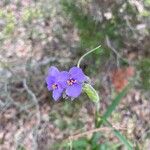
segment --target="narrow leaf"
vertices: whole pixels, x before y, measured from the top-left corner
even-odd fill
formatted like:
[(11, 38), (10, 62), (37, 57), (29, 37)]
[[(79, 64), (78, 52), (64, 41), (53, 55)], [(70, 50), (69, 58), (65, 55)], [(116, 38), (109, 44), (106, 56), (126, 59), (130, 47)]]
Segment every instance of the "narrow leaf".
[(100, 126), (103, 122), (103, 120), (107, 120), (107, 118), (111, 116), (112, 113), (116, 108), (122, 99), (127, 93), (129, 88), (129, 85), (125, 87), (116, 97), (112, 102), (112, 103), (107, 109), (107, 110), (102, 117), (102, 118), (98, 124), (99, 128)]
[(112, 102), (112, 103), (108, 108), (107, 110), (101, 118), (100, 116), (100, 122), (99, 120), (98, 127), (99, 127), (103, 124), (105, 124), (110, 125), (108, 126), (112, 128), (115, 135), (116, 136), (117, 136), (120, 141), (129, 149), (127, 150), (133, 150), (133, 147), (132, 146), (125, 137), (125, 136), (122, 135), (118, 130), (114, 129), (112, 125), (107, 120), (111, 115), (112, 113), (116, 108), (124, 96), (127, 94), (130, 84), (124, 88), (116, 97)]
[(113, 127), (109, 121), (105, 120), (104, 119), (105, 123), (107, 123), (108, 126), (112, 128), (114, 133), (118, 138), (128, 149), (129, 150), (133, 150), (133, 147), (131, 143), (127, 140), (125, 136), (123, 136), (121, 132), (113, 128)]

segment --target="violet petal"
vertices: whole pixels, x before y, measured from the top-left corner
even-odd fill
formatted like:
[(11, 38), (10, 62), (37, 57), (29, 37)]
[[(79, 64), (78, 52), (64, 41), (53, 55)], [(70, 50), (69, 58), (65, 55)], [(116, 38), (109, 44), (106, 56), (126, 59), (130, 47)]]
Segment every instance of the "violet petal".
[(61, 89), (57, 89), (53, 90), (52, 96), (55, 101), (56, 101), (61, 97), (63, 90)]
[(84, 82), (86, 79), (86, 77), (81, 68), (76, 67), (72, 67), (69, 71), (69, 72), (71, 75), (71, 77), (79, 82)]
[(46, 79), (47, 86), (48, 90), (52, 90), (52, 86), (55, 82), (55, 77), (49, 76), (47, 76)]
[(55, 67), (53, 66), (51, 67), (50, 67), (48, 71), (48, 75), (53, 76), (57, 76), (59, 74), (59, 70)]
[(82, 91), (82, 85), (78, 84), (74, 84), (72, 85), (67, 87), (66, 92), (67, 95), (74, 98), (78, 97), (81, 93)]

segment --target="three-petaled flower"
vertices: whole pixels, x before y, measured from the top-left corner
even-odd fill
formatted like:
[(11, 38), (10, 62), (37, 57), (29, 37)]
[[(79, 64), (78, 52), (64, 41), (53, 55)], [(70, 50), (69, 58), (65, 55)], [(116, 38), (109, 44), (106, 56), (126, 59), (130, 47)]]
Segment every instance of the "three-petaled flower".
[(52, 95), (54, 99), (54, 100), (58, 100), (61, 96), (63, 92), (63, 88), (60, 81), (61, 77), (60, 76), (60, 71), (55, 67), (53, 66), (49, 68), (48, 72), (48, 76), (46, 78), (47, 87), (49, 91), (53, 91)]
[(48, 75), (46, 78), (46, 82), (47, 84), (48, 90), (53, 91), (53, 96), (54, 100), (58, 100), (61, 96), (64, 91), (66, 95), (72, 98), (76, 98), (77, 97), (81, 94), (82, 90), (82, 84), (86, 81), (87, 77), (86, 76), (80, 68), (76, 67), (72, 67), (69, 71), (70, 72), (64, 71), (60, 72), (56, 67), (50, 67)]
[(81, 69), (77, 67), (73, 67), (68, 71), (70, 72), (64, 71), (61, 73), (61, 78), (63, 82), (62, 83), (63, 87), (65, 88), (65, 92), (67, 96), (74, 98), (78, 97), (81, 94), (82, 90), (82, 85), (86, 80), (87, 78)]

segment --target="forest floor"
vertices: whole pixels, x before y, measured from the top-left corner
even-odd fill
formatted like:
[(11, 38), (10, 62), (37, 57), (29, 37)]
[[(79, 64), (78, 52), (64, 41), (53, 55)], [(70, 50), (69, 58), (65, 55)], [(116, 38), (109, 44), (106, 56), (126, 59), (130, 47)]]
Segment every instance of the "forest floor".
[[(6, 20), (10, 18), (11, 25), (15, 21), (19, 20), (17, 27), (9, 25), (9, 26), (4, 33), (0, 34), (3, 37), (0, 54), (0, 91), (1, 89), (0, 98), (0, 150), (17, 150), (15, 149), (26, 150), (39, 149), (50, 150), (54, 143), (60, 143), (68, 137), (78, 132), (87, 131), (94, 129), (94, 106), (88, 100), (80, 98), (74, 101), (64, 100), (57, 102), (53, 102), (45, 84), (45, 77), (47, 70), (50, 65), (55, 65), (61, 68), (66, 68), (75, 64), (77, 61), (78, 56), (75, 55), (76, 49), (80, 40), (76, 28), (66, 22), (65, 18), (59, 15), (60, 12), (51, 11), (51, 16), (46, 16), (44, 19), (40, 14), (36, 9), (32, 9), (32, 16), (29, 15), (27, 8), (43, 7), (46, 5), (38, 3), (36, 6), (27, 0), (22, 2), (18, 9), (15, 2), (5, 6), (1, 1), (0, 4), (0, 14), (4, 13), (3, 19), (0, 20), (0, 27), (4, 25)], [(132, 141), (136, 143), (140, 143), (141, 150), (150, 150), (150, 139), (146, 137), (150, 134), (150, 99), (144, 95), (142, 91), (139, 89), (132, 87), (127, 94), (122, 100), (117, 109), (109, 120), (115, 126), (121, 127), (127, 129), (122, 131), (121, 132)], [(107, 107), (111, 102), (109, 87), (107, 81), (104, 81), (103, 90), (98, 90), (101, 96), (100, 107), (100, 112), (104, 113)], [(106, 132), (105, 136), (109, 138), (111, 141), (118, 142), (118, 139), (113, 136), (110, 132)], [(95, 83), (100, 82), (99, 76), (91, 78), (92, 82)], [(52, 7), (57, 5), (57, 1), (52, 3)], [(103, 79), (107, 73), (105, 71)], [(31, 22), (30, 17), (34, 18)], [(38, 16), (35, 15), (39, 13)], [(11, 15), (13, 14), (14, 18)]]

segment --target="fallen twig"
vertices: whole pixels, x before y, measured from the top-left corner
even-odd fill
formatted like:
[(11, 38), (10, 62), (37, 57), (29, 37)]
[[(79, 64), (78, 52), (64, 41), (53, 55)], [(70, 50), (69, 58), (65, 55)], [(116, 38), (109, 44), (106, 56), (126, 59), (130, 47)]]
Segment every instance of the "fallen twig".
[(40, 125), (41, 119), (40, 110), (39, 106), (38, 101), (35, 95), (29, 88), (26, 82), (26, 79), (24, 79), (23, 82), (24, 87), (27, 92), (32, 98), (32, 100), (35, 104), (36, 108), (36, 112), (37, 122), (33, 130), (32, 129), (32, 134), (34, 137), (34, 150), (37, 150), (37, 131)]
[[(103, 131), (108, 131), (115, 130), (109, 127), (102, 127), (100, 128), (92, 129), (88, 131), (87, 131), (77, 134), (69, 136), (66, 140), (76, 140), (81, 137), (86, 136), (90, 134), (92, 134), (96, 132)], [(120, 127), (116, 127), (114, 126), (115, 129), (120, 130), (126, 130), (126, 128)]]

